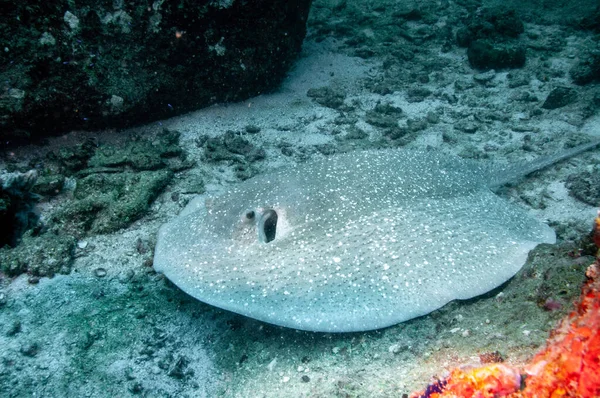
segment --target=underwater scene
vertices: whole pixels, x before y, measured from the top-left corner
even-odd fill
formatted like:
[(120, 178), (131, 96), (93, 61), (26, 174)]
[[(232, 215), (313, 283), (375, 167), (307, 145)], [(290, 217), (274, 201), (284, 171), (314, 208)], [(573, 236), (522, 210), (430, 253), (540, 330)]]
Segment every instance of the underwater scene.
[(600, 2), (596, 0), (109, 0), (0, 0), (0, 397), (450, 398), (600, 397)]

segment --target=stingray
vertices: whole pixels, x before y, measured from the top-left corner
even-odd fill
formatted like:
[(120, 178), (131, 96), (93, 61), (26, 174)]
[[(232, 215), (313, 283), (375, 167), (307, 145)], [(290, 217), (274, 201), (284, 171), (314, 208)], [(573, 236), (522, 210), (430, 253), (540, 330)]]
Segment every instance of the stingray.
[(355, 332), (387, 327), (431, 312), (453, 300), (471, 298), (490, 291), (510, 279), (525, 263), (529, 252), (541, 243), (555, 243), (555, 233), (549, 226), (530, 216), (522, 209), (495, 194), (495, 190), (530, 173), (595, 146), (597, 142), (575, 148), (558, 155), (511, 167), (487, 164), (432, 151), (393, 149), (360, 151), (330, 156), (262, 175), (232, 186), (223, 194), (206, 200), (202, 197), (194, 198), (177, 217), (160, 228), (155, 250), (154, 267), (185, 292), (203, 302), (269, 323), (303, 330), (325, 332)]

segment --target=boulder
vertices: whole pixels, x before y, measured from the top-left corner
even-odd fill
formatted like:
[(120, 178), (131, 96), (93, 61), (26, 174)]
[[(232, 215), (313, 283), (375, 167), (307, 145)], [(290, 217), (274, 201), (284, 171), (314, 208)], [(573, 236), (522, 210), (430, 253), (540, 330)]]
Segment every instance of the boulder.
[(0, 23), (0, 35), (5, 38), (0, 54), (0, 78), (3, 84), (0, 99), (0, 138), (3, 142), (39, 137), (70, 129), (96, 129), (106, 127), (124, 127), (169, 117), (220, 102), (242, 100), (276, 88), (281, 81), (300, 49), (306, 30), (306, 21), (312, 0), (208, 0), (168, 2), (164, 1), (83, 0), (76, 2), (65, 0), (28, 0), (6, 3)]

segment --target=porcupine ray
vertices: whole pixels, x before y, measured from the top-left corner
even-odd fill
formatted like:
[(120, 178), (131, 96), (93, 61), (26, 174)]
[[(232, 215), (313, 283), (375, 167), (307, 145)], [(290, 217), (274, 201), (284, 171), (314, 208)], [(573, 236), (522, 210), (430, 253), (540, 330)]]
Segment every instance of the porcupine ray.
[(577, 147), (558, 155), (510, 168), (485, 164), (431, 151), (393, 149), (360, 151), (331, 156), (255, 177), (231, 187), (226, 193), (206, 201), (201, 196), (194, 200), (175, 219), (160, 227), (153, 266), (188, 294), (211, 305), (274, 324), (297, 329), (326, 332), (350, 332), (378, 329), (426, 314), (455, 299), (467, 299), (488, 292), (511, 278), (525, 263), (529, 251), (541, 243), (555, 243), (555, 234), (551, 228), (495, 194), (493, 190), (537, 170), (596, 146), (597, 142)]

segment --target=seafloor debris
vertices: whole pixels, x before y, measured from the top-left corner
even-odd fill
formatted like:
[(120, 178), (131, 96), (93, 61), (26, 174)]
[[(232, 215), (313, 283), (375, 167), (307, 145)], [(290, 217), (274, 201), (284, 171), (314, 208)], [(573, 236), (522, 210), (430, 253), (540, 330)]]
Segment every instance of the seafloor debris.
[[(586, 274), (588, 280), (583, 286), (580, 300), (574, 311), (566, 317), (550, 335), (545, 349), (539, 353), (522, 369), (503, 364), (491, 364), (483, 367), (467, 369), (458, 368), (452, 371), (449, 377), (430, 385), (423, 391), (411, 394), (411, 398), (447, 398), (452, 397), (511, 398), (560, 397), (600, 397), (600, 251), (599, 249), (596, 261), (588, 267)], [(600, 211), (595, 221), (593, 238), (600, 250)]]

